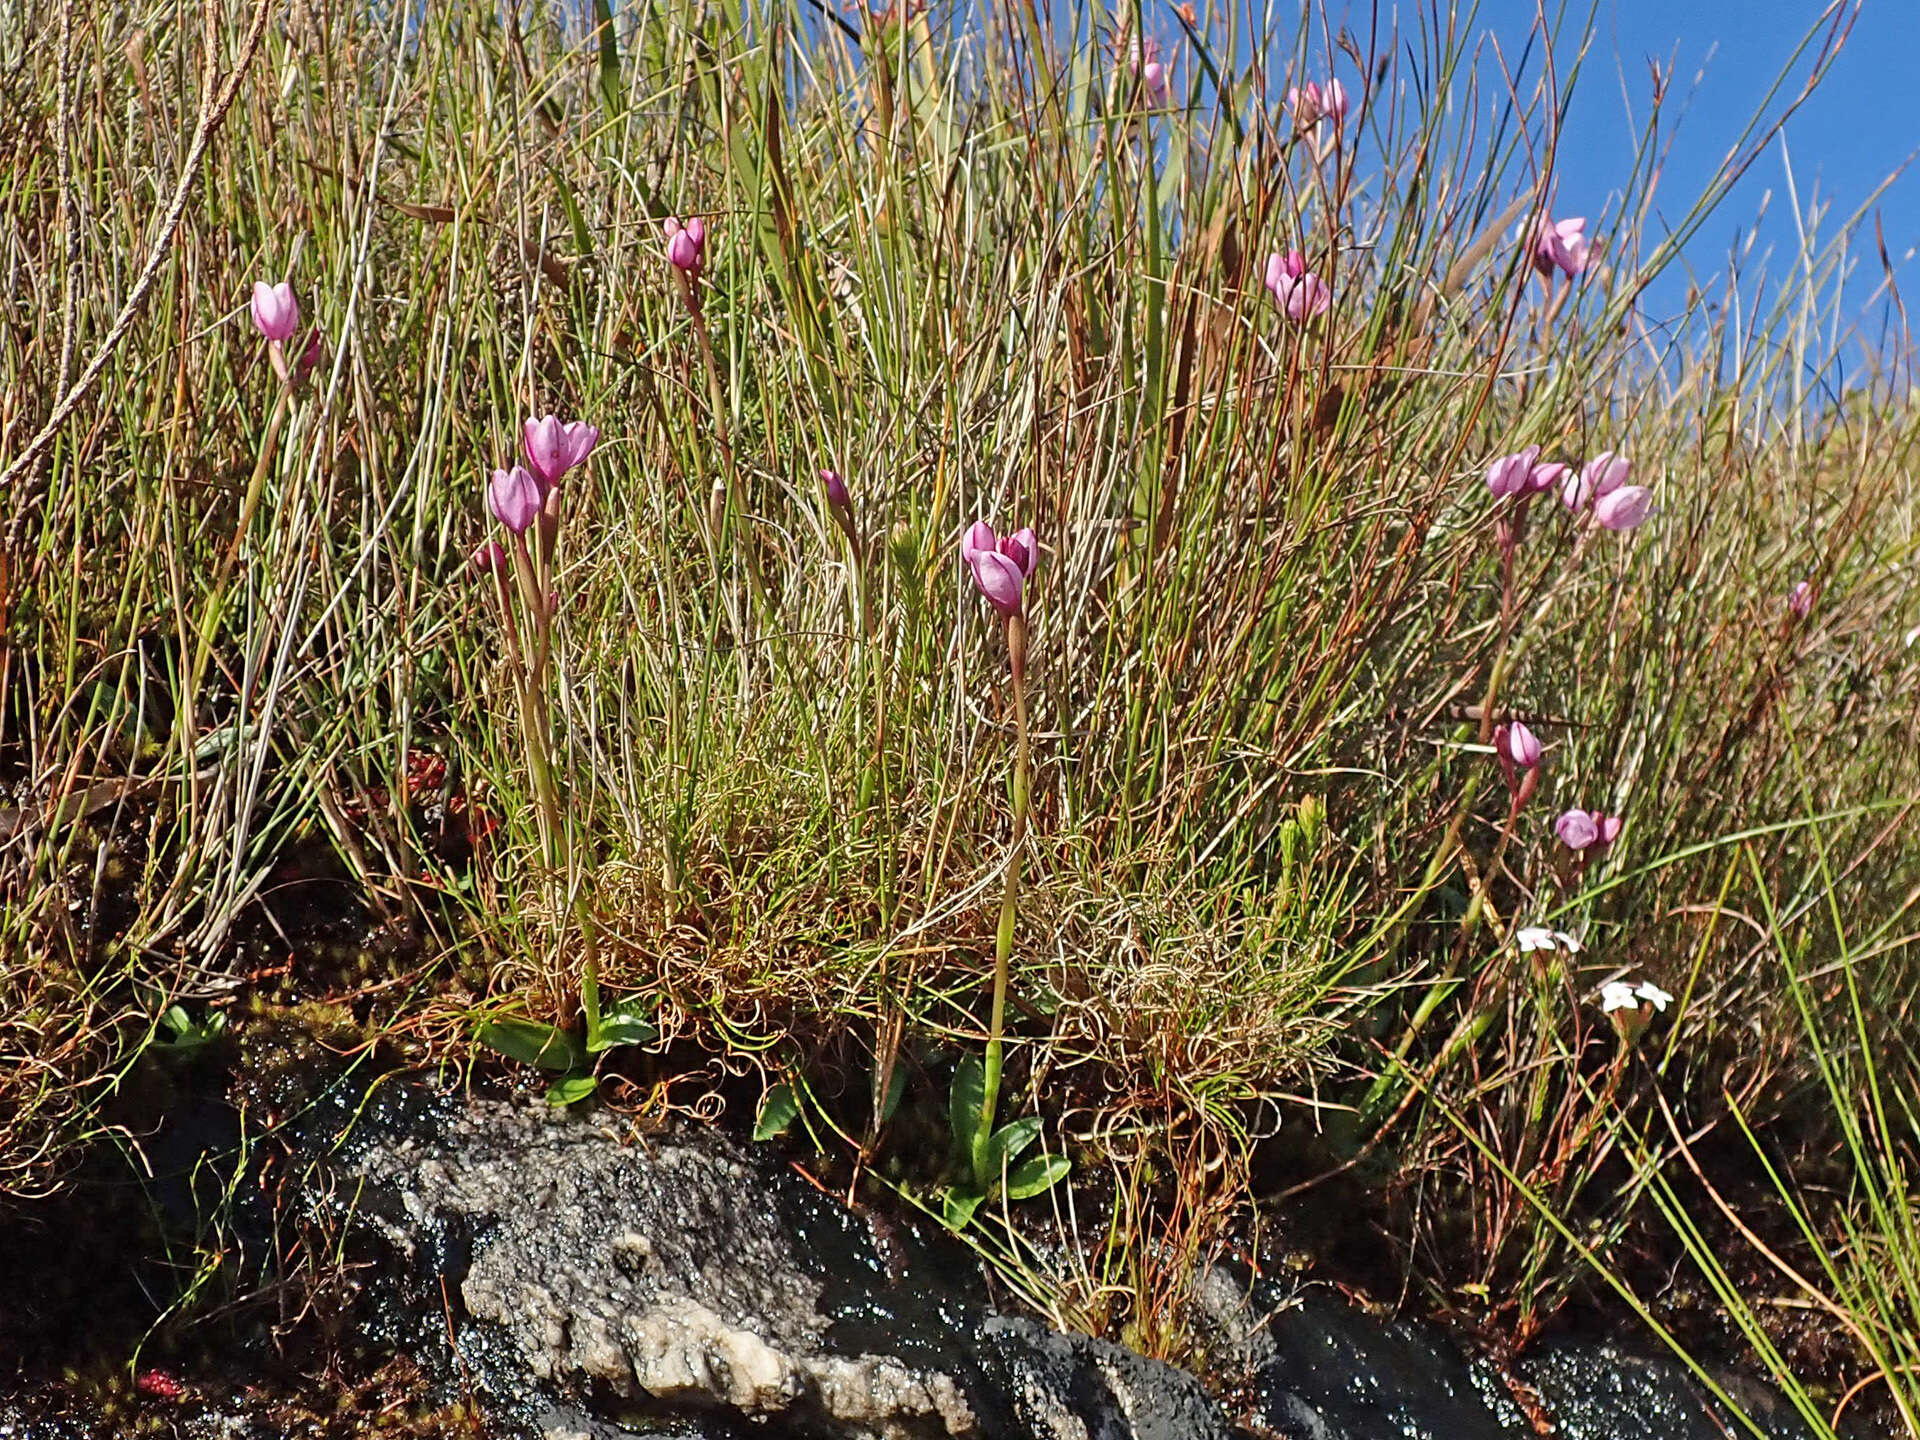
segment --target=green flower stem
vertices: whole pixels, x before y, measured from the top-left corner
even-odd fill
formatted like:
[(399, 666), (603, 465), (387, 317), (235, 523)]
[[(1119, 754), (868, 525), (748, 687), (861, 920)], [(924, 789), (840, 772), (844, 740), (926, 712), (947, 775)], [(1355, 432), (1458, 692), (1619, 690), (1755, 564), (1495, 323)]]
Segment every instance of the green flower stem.
[(983, 1191), (997, 1178), (990, 1173), (989, 1148), (994, 1126), (1003, 1065), (1004, 1026), (1023, 852), (1030, 807), (1030, 742), (1025, 686), (1026, 625), (1023, 612), (1007, 618), (1007, 633), (1017, 725), (1016, 759), (1013, 783), (1012, 833), (1007, 855), (1004, 891), (996, 943), (993, 999), (985, 1061), (981, 1110), (972, 1145), (973, 1178)]
[(586, 889), (575, 873), (572, 842), (561, 805), (554, 762), (554, 745), (547, 697), (554, 614), (548, 598), (552, 550), (545, 516), (537, 554), (524, 535), (513, 536), (510, 551), (516, 586), (531, 621), (530, 654), (524, 656), (512, 615), (511, 590), (503, 582), (498, 588), (520, 716), (525, 755), (534, 786), (541, 839), (542, 860), (555, 885), (558, 911), (572, 910), (581, 937), (582, 961), (580, 1004), (590, 1038), (599, 1027), (597, 935)]
[[(265, 479), (272, 466), (290, 412), (292, 397), (290, 388), (283, 383), (237, 517), (233, 538), (222, 558), (202, 611), (193, 663), (184, 693), (191, 708), (209, 662), (214, 635), (226, 598), (226, 592), (264, 490)], [(181, 732), (188, 737), (189, 752), (196, 740), (191, 724)], [(188, 762), (186, 772), (192, 776), (195, 766)]]

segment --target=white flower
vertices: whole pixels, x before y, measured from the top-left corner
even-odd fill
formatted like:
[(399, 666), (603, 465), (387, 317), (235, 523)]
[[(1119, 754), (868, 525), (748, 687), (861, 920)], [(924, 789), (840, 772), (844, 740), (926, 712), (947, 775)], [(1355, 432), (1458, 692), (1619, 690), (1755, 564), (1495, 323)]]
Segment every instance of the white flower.
[(1520, 951), (1526, 953), (1542, 950), (1564, 950), (1570, 953), (1579, 953), (1583, 948), (1578, 938), (1566, 932), (1540, 927), (1526, 927), (1515, 932), (1514, 939)]
[(1641, 999), (1651, 1004), (1656, 1012), (1662, 1012), (1674, 997), (1670, 994), (1651, 982), (1642, 981), (1633, 992)]
[(1640, 1003), (1640, 999), (1632, 983), (1621, 981), (1613, 981), (1603, 985), (1601, 993), (1602, 1012), (1611, 1013), (1617, 1010), (1627, 1009), (1638, 1010)]

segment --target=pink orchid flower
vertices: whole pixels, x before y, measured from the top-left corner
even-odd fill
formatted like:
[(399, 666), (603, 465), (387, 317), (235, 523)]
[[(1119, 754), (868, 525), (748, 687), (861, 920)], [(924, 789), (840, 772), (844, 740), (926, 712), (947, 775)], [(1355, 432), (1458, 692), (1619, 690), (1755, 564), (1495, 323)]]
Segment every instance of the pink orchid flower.
[(1536, 270), (1543, 276), (1551, 277), (1556, 268), (1571, 279), (1582, 273), (1588, 262), (1590, 246), (1585, 234), (1585, 217), (1552, 221), (1543, 216), (1537, 221), (1531, 240), (1529, 257)]
[(970, 527), (962, 541), (962, 556), (971, 569), (978, 588), (998, 613), (1009, 618), (1021, 613), (1024, 596), (1024, 582), (1038, 563), (1037, 539), (1032, 528), (1024, 528), (1010, 536), (998, 537), (988, 522), (980, 520)]
[(600, 434), (598, 428), (583, 421), (563, 422), (551, 414), (539, 419), (529, 419), (523, 422), (523, 450), (529, 467), (545, 489), (557, 485), (566, 472), (584, 462), (597, 444)]
[(261, 334), (272, 342), (283, 343), (292, 337), (299, 324), (300, 309), (290, 283), (286, 282), (270, 285), (263, 281), (256, 281), (253, 287), (251, 306), (252, 319)]
[(494, 469), (488, 488), (488, 503), (492, 514), (515, 535), (521, 535), (531, 526), (540, 512), (545, 496), (545, 489), (538, 478), (523, 467), (517, 465), (508, 470)]
[(1331, 289), (1325, 281), (1308, 270), (1302, 253), (1298, 250), (1270, 255), (1266, 266), (1265, 283), (1284, 313), (1297, 324), (1329, 311), (1332, 301)]

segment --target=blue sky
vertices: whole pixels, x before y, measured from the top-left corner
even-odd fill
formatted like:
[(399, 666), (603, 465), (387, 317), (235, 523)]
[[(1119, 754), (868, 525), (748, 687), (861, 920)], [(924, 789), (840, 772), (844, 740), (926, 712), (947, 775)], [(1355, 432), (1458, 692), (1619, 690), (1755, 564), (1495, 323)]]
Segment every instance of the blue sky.
[[(1671, 74), (1667, 117), (1678, 117), (1678, 134), (1660, 191), (1677, 210), (1704, 187), (1810, 26), (1826, 9), (1825, 0), (1598, 0), (1593, 40), (1577, 85), (1559, 158), (1561, 211), (1597, 213), (1626, 180), (1650, 91), (1650, 59)], [(1915, 101), (1915, 66), (1920, 63), (1920, 0), (1866, 0), (1828, 79), (1787, 124), (1784, 136), (1803, 213), (1817, 198), (1832, 202), (1826, 229), (1831, 233), (1920, 148), (1920, 104)], [(1727, 251), (1748, 229), (1771, 191), (1758, 244), (1775, 252), (1769, 271), (1778, 280), (1798, 246), (1783, 157), (1777, 144), (1755, 163), (1745, 180), (1689, 246), (1686, 262), (1702, 278), (1724, 274)], [(1920, 244), (1920, 165), (1896, 180), (1877, 205), (1903, 293), (1920, 271), (1910, 260)], [(1535, 0), (1480, 0), (1477, 23), (1507, 37), (1524, 37), (1536, 14)], [(1868, 223), (1863, 261), (1845, 297), (1852, 308), (1866, 306), (1883, 279)], [(1683, 279), (1646, 297), (1654, 305), (1683, 293)], [(1351, 0), (1357, 30), (1363, 25), (1372, 0)], [(1587, 0), (1573, 0), (1569, 13), (1584, 17)]]

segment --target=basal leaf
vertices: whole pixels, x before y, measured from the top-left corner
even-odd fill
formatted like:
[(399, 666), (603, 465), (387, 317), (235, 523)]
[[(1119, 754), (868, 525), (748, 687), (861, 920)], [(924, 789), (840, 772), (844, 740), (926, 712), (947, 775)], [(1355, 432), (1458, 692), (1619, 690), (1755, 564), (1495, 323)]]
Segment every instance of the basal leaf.
[(548, 1103), (555, 1106), (567, 1106), (592, 1097), (597, 1091), (597, 1077), (592, 1074), (569, 1074), (556, 1081), (548, 1090), (545, 1097)]
[(1009, 1199), (1020, 1200), (1044, 1193), (1065, 1178), (1072, 1167), (1065, 1155), (1043, 1155), (1032, 1158), (1018, 1166), (1009, 1174), (1006, 1185), (1006, 1193)]
[(577, 1069), (584, 1058), (578, 1041), (569, 1033), (552, 1026), (515, 1018), (506, 1018), (482, 1023), (475, 1034), (480, 1043), (510, 1058), (545, 1069), (563, 1072)]
[(771, 1087), (764, 1096), (753, 1133), (754, 1141), (766, 1141), (784, 1133), (799, 1114), (799, 1103), (793, 1087), (784, 1081)]

